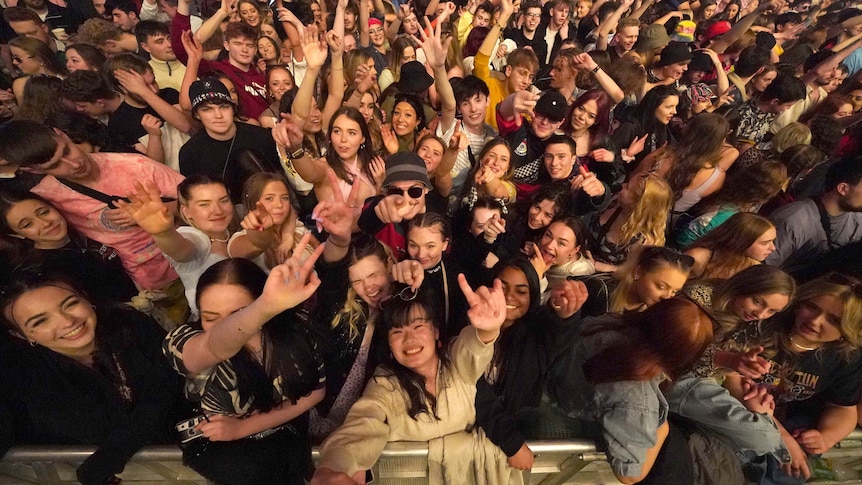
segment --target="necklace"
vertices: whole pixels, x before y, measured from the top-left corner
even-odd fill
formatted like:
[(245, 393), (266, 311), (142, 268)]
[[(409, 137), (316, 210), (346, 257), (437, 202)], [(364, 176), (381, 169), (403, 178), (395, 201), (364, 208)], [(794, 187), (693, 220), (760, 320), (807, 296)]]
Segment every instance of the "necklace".
[(792, 337), (788, 337), (792, 345), (801, 350), (806, 351), (812, 351), (817, 350), (817, 347), (806, 347), (799, 344), (794, 341)]
[(228, 230), (225, 230), (225, 235), (227, 236), (223, 239), (221, 239), (210, 237), (209, 238), (211, 242), (226, 243), (228, 242), (230, 238), (230, 234)]

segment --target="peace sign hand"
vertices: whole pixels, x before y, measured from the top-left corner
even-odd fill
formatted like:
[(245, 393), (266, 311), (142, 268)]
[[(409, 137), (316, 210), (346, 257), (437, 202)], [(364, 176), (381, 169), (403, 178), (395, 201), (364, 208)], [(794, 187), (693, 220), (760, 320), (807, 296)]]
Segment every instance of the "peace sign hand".
[(271, 271), (266, 281), (263, 292), (257, 300), (263, 311), (273, 316), (300, 304), (309, 298), (319, 287), (320, 281), (313, 269), (316, 261), (324, 249), (325, 244), (319, 245), (305, 262), (302, 261), (303, 253), (311, 238), (311, 233), (306, 233), (298, 244), (293, 256), (284, 263), (274, 267)]
[(464, 275), (459, 273), (458, 278), (459, 285), (470, 307), (467, 314), (471, 324), (476, 329), (480, 339), (486, 344), (495, 340), (506, 317), (506, 302), (501, 281), (495, 278), (492, 289), (482, 286), (473, 291), (470, 287)]
[[(318, 230), (327, 232), (335, 245), (346, 247), (350, 242), (354, 220), (355, 209), (359, 207), (357, 203), (360, 183), (359, 177), (355, 177), (349, 193), (346, 202), (340, 190), (331, 190), (331, 201), (320, 201), (312, 212), (312, 217), (317, 223)], [(327, 175), (331, 187), (338, 187), (338, 180), (333, 170), (328, 168)]]

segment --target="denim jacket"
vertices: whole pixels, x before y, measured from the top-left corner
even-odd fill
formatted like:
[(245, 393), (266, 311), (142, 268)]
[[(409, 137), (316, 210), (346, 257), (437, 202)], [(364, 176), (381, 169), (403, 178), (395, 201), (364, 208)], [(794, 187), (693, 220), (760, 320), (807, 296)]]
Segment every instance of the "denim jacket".
[(702, 430), (716, 436), (730, 446), (743, 461), (752, 454), (761, 455), (771, 454), (780, 462), (785, 463), (790, 461), (790, 455), (784, 444), (774, 420), (767, 415), (750, 411), (713, 378), (698, 377), (692, 374), (687, 374), (677, 381), (667, 393), (667, 399), (671, 412), (695, 421)]
[(608, 314), (585, 322), (580, 337), (571, 350), (555, 363), (548, 385), (548, 393), (570, 417), (596, 421), (601, 427), (611, 467), (618, 476), (639, 476), (649, 448), (656, 445), (656, 430), (667, 421), (668, 405), (659, 387), (664, 378), (660, 376), (648, 381), (622, 381), (593, 385), (586, 380), (582, 366), (587, 359), (620, 340), (620, 334), (614, 331), (591, 333), (597, 327), (614, 319), (620, 319), (619, 315)]

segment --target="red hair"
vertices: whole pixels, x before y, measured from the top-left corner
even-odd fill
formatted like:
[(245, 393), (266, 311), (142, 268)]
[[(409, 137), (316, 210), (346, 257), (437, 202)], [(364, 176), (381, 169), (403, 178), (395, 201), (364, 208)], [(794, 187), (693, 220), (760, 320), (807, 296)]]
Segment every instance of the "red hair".
[(595, 101), (597, 106), (596, 117), (595, 123), (589, 128), (590, 140), (590, 147), (594, 146), (599, 140), (609, 135), (611, 99), (603, 89), (590, 89), (581, 94), (572, 104), (567, 114), (564, 130), (567, 135), (571, 135), (572, 131), (571, 121), (574, 110), (589, 101)]
[(585, 378), (593, 384), (624, 381), (647, 381), (663, 373), (673, 380), (693, 368), (708, 344), (713, 341), (713, 322), (707, 313), (691, 300), (680, 298), (673, 298), (660, 301), (642, 312), (625, 315), (620, 326), (612, 328), (626, 335), (624, 341), (604, 349), (587, 360), (583, 366)]

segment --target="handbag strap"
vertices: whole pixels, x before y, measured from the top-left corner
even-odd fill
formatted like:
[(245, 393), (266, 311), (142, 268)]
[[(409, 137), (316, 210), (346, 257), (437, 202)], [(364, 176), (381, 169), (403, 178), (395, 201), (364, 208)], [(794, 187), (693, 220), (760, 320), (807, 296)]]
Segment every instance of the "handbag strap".
[[(97, 190), (60, 177), (56, 178), (60, 183), (81, 194), (104, 203), (111, 209), (117, 208), (115, 204), (116, 201), (123, 201), (127, 203), (131, 203), (129, 199), (125, 197), (109, 195)], [(177, 200), (175, 198), (163, 196), (159, 198), (164, 202), (173, 202)]]
[(823, 229), (825, 233), (827, 243), (830, 250), (836, 247), (833, 242), (832, 237), (831, 231), (831, 227), (829, 215), (826, 210), (824, 205), (819, 197), (813, 197), (812, 199), (816, 206), (818, 210), (820, 218), (820, 222)]
[(102, 192), (63, 178), (56, 178), (60, 183), (81, 194), (104, 203), (108, 205), (110, 208), (114, 208), (114, 202), (117, 200), (123, 200), (129, 203), (129, 199), (125, 198), (108, 195)]

